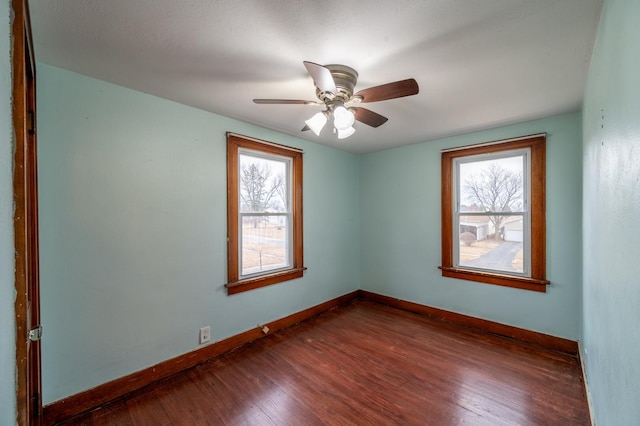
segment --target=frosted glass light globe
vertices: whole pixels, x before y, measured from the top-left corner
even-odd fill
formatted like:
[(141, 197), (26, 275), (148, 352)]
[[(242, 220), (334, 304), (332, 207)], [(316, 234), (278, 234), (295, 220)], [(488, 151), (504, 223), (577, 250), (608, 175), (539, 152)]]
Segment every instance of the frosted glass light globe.
[(355, 119), (354, 114), (348, 110), (343, 106), (339, 106), (334, 109), (333, 113), (334, 117), (334, 127), (338, 130), (346, 130), (353, 126)]

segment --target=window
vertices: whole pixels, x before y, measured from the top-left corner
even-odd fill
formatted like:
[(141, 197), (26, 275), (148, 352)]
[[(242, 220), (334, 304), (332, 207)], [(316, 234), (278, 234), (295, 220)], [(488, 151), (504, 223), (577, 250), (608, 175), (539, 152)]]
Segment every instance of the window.
[(507, 141), (497, 142), (442, 151), (442, 159), (442, 276), (544, 292), (549, 283), (546, 279), (545, 190), (545, 135), (535, 135)]
[(302, 214), (302, 151), (297, 149), (227, 133), (228, 274), (227, 294), (233, 294), (301, 277), (305, 269), (303, 265)]

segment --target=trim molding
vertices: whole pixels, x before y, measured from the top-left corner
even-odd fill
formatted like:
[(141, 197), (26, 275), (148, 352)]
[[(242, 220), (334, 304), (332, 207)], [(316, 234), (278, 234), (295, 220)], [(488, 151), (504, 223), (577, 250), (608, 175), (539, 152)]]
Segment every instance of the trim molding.
[(360, 290), (360, 298), (376, 302), (427, 316), (434, 319), (446, 321), (459, 325), (484, 331), (493, 334), (536, 345), (551, 350), (560, 352), (578, 357), (579, 353), (578, 348), (578, 342), (512, 326), (449, 311), (378, 294), (364, 290)]
[[(338, 306), (348, 304), (356, 300), (367, 300), (423, 315), (436, 320), (444, 321), (498, 335), (574, 356), (579, 357), (578, 342), (516, 327), (465, 315), (391, 297), (364, 290), (357, 290), (269, 323), (263, 324), (239, 334), (211, 344), (180, 356), (167, 360), (153, 366), (103, 384), (96, 387), (54, 402), (44, 407), (44, 425), (55, 424), (102, 405), (144, 387), (202, 363), (251, 342), (315, 316)], [(268, 333), (263, 333), (264, 326), (268, 327)]]
[(589, 411), (589, 424), (593, 426), (595, 423), (595, 415), (593, 402), (588, 379), (586, 366), (585, 364), (587, 356), (586, 357), (585, 349), (581, 342), (578, 342), (579, 348), (579, 357), (585, 394)]
[(543, 132), (541, 133), (528, 135), (519, 137), (509, 138), (505, 139), (466, 145), (459, 147), (446, 148), (441, 150), (441, 153), (455, 151), (468, 148), (490, 146), (510, 142), (518, 141), (531, 138), (542, 137), (546, 138), (547, 132)]
[[(134, 391), (207, 361), (241, 346), (320, 314), (335, 307), (347, 304), (359, 298), (359, 290), (344, 295), (288, 316), (246, 331), (155, 365), (103, 384), (96, 387), (54, 402), (44, 407), (44, 425), (51, 425), (65, 420), (84, 412), (100, 406)], [(265, 334), (263, 330), (264, 325), (270, 330)]]

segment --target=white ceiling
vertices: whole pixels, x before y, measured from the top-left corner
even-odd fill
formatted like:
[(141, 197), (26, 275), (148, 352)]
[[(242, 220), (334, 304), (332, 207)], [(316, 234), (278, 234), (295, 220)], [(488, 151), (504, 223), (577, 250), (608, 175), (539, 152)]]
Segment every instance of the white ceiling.
[[(579, 110), (603, 0), (177, 0), (30, 0), (30, 4), (36, 57), (39, 61), (195, 107), (352, 152), (363, 153), (558, 114)], [(390, 120), (377, 129), (356, 122), (356, 135), (339, 141), (327, 126), (319, 138), (311, 132), (300, 132), (305, 120), (321, 109), (317, 106), (253, 104), (252, 98), (316, 99), (314, 85), (303, 64), (304, 60), (323, 64), (344, 63), (360, 73), (356, 91), (394, 81), (415, 77), (420, 87), (419, 95), (363, 105)]]

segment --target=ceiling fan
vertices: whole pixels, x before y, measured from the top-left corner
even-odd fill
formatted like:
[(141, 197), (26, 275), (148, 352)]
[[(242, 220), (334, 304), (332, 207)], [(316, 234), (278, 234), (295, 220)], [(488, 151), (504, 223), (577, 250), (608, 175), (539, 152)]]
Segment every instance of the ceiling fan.
[(358, 74), (355, 70), (347, 66), (335, 64), (323, 66), (312, 62), (304, 61), (304, 65), (313, 79), (316, 89), (316, 95), (319, 101), (315, 101), (280, 99), (252, 99), (255, 104), (288, 104), (317, 105), (326, 107), (323, 111), (319, 112), (306, 121), (302, 131), (311, 130), (318, 136), (330, 117), (333, 116), (334, 130), (340, 140), (352, 135), (355, 131), (353, 125), (356, 120), (375, 128), (380, 126), (386, 122), (387, 118), (366, 108), (353, 106), (362, 103), (376, 102), (414, 95), (420, 91), (416, 79), (408, 79), (385, 84), (358, 91), (354, 95), (354, 88), (357, 82)]

